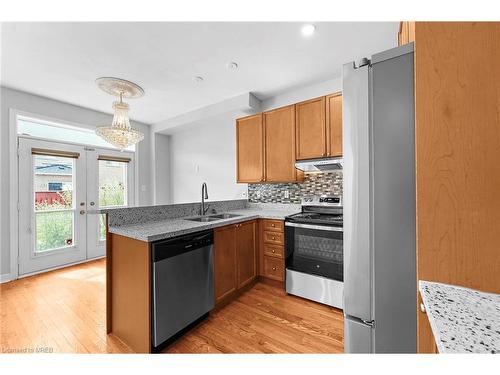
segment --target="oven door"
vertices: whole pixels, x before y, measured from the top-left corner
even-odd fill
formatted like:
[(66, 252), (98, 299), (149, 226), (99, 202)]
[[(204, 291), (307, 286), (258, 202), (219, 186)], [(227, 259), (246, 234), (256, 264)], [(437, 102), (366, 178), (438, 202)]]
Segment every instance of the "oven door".
[(343, 281), (343, 233), (341, 227), (285, 222), (285, 244), (286, 258), (285, 263), (287, 269), (309, 274), (316, 275), (339, 281)]

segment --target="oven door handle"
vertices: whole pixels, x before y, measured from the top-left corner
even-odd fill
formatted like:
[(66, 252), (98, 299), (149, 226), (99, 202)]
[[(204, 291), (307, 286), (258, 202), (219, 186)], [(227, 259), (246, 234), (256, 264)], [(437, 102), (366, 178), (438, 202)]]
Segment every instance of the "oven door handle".
[(343, 232), (343, 228), (342, 227), (338, 227), (328, 226), (318, 225), (302, 224), (290, 222), (285, 222), (285, 226), (302, 228), (326, 231), (330, 231)]

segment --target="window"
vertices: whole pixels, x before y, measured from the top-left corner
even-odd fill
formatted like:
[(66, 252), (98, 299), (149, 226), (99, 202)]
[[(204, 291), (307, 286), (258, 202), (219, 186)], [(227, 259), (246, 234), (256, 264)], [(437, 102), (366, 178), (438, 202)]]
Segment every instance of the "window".
[[(27, 135), (33, 137), (47, 139), (53, 141), (60, 141), (67, 142), (71, 140), (70, 142), (99, 147), (115, 148), (97, 135), (93, 130), (89, 129), (61, 124), (52, 123), (47, 121), (29, 118), (22, 116), (17, 116), (17, 127), (19, 135)], [(135, 151), (135, 146), (131, 146), (125, 150), (131, 151)]]

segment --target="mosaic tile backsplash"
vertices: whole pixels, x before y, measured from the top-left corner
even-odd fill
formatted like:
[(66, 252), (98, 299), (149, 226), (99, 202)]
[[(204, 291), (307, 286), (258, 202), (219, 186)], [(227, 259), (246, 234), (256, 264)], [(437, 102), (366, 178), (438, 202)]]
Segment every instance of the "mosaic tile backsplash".
[[(248, 196), (249, 202), (256, 203), (301, 203), (301, 199), (306, 196), (326, 194), (327, 195), (342, 196), (342, 171), (334, 171), (332, 172), (323, 172), (305, 173), (304, 182), (300, 183), (258, 184), (248, 184)], [(288, 190), (288, 197), (285, 196)]]

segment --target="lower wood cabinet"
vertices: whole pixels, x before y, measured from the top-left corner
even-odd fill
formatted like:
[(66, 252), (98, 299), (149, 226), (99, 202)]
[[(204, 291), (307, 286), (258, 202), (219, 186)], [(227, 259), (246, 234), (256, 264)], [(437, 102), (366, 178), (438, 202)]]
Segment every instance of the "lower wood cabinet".
[(278, 220), (262, 219), (260, 222), (260, 276), (269, 279), (281, 282), (283, 282), (285, 274), (284, 257), (284, 220)]
[(257, 221), (253, 220), (251, 221), (225, 226), (214, 230), (214, 254), (215, 300), (216, 304), (221, 302), (239, 289), (254, 281), (257, 276)]

